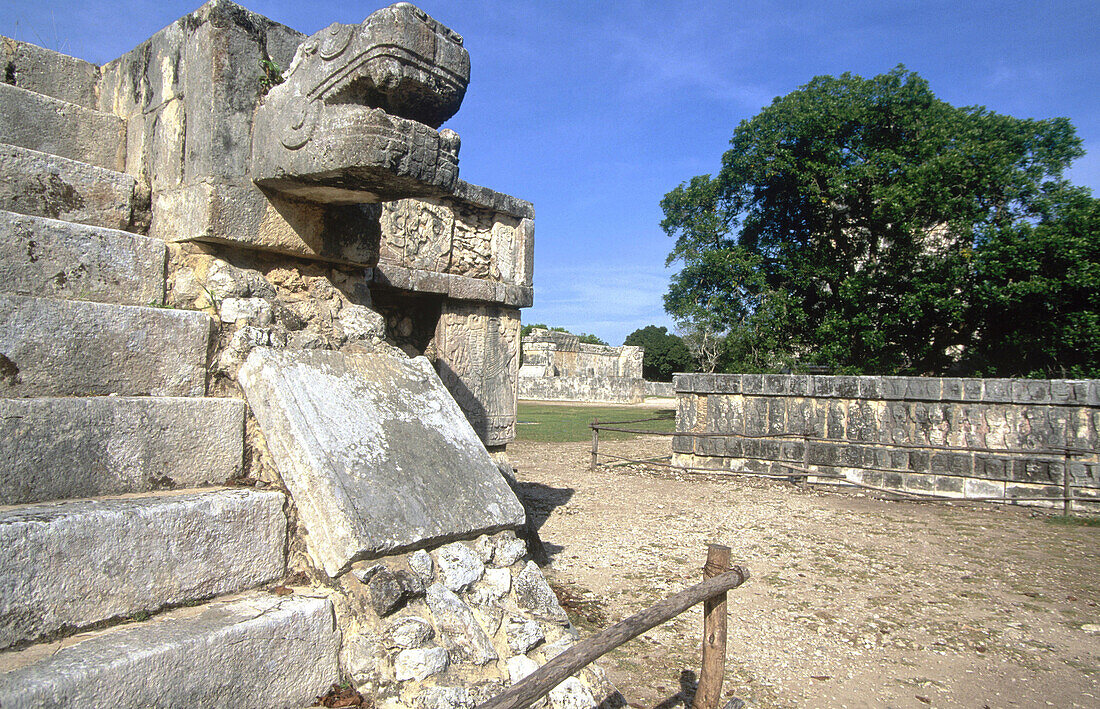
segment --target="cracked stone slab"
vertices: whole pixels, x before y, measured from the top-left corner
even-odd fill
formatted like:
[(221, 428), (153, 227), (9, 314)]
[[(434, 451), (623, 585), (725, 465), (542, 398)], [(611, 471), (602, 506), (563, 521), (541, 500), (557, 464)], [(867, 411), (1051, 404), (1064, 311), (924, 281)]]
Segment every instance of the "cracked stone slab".
[(0, 332), (0, 397), (109, 395), (200, 396), (205, 394), (208, 345), (213, 323), (209, 316), (198, 312), (0, 294), (0, 321), (7, 324)]
[(4, 83), (0, 83), (0, 138), (4, 143), (63, 157), (112, 170), (123, 170), (125, 150), (125, 121), (114, 115), (94, 110)]
[(26, 214), (114, 229), (126, 229), (131, 226), (136, 200), (136, 182), (133, 176), (29, 149), (0, 144), (0, 173), (6, 177), (0, 184), (0, 209)]
[(237, 377), (264, 434), (276, 464), (298, 508), (310, 555), (331, 577), (343, 572), (352, 562), (489, 532), (522, 527), (525, 512), (427, 359), (406, 359), (380, 354), (254, 348)]
[(265, 593), (251, 593), (235, 599), (173, 611), (145, 621), (69, 638), (61, 643), (33, 647), (0, 657), (0, 704), (7, 709), (27, 709), (46, 706), (174, 707), (305, 707), (339, 680), (338, 655), (341, 635), (335, 626), (333, 606), (328, 599), (299, 596), (282, 597)]
[(238, 399), (178, 397), (47, 397), (24, 399), (0, 399), (0, 505), (21, 504), (60, 499), (90, 497), (223, 483), (239, 474), (243, 466), (244, 402)]
[(159, 609), (164, 606), (242, 590), (279, 578), (284, 572), (285, 521), (283, 493), (242, 490), (213, 491), (19, 506), (0, 510), (0, 568), (4, 569), (0, 590), (0, 648), (38, 639), (67, 628), (79, 628), (110, 619)]
[[(72, 223), (67, 221), (0, 211), (0, 280), (4, 291), (24, 295), (143, 306), (163, 304), (165, 291), (166, 245), (161, 241), (118, 230)], [(3, 151), (0, 145), (0, 172), (3, 168)]]

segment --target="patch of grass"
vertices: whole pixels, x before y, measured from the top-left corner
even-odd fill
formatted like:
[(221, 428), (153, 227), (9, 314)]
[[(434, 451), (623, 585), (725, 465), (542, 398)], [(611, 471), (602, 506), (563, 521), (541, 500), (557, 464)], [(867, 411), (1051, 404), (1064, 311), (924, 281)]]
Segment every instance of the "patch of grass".
[(1045, 521), (1050, 524), (1070, 526), (1100, 527), (1100, 517), (1094, 516), (1058, 515), (1046, 517)]
[[(658, 409), (629, 406), (591, 406), (536, 402), (519, 402), (516, 435), (518, 441), (545, 442), (577, 442), (590, 441), (593, 433), (588, 424), (597, 419), (602, 422), (637, 421), (643, 419), (657, 419), (635, 424), (627, 424), (622, 427), (665, 432), (675, 431), (675, 409)], [(600, 440), (623, 440), (636, 438), (637, 434), (601, 431)]]

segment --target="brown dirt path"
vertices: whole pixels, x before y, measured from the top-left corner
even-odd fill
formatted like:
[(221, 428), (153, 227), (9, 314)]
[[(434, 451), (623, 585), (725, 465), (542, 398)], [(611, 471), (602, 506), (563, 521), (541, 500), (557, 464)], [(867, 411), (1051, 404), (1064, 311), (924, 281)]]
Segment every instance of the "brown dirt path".
[[(730, 545), (734, 562), (748, 565), (754, 578), (729, 596), (730, 628), (725, 695), (739, 697), (758, 709), (785, 707), (1071, 707), (1100, 709), (1100, 625), (1100, 589), (1100, 528), (1050, 524), (1039, 514), (1021, 508), (893, 502), (851, 493), (804, 490), (782, 482), (742, 479), (715, 480), (628, 468), (588, 470), (589, 444), (517, 442), (508, 446), (525, 499), (548, 553), (550, 578), (572, 601), (576, 621), (587, 632), (607, 626), (698, 580), (709, 542)], [(632, 705), (665, 708), (681, 705), (698, 669), (702, 611), (697, 607), (605, 657), (601, 663)], [(667, 437), (601, 444), (601, 450), (634, 457), (667, 455)]]

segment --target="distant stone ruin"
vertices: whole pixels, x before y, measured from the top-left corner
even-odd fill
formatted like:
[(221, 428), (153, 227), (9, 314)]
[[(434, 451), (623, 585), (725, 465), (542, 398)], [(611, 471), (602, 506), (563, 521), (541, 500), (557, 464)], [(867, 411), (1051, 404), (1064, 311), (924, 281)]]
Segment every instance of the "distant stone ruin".
[[(570, 646), (577, 635), (519, 535), (525, 512), (507, 482), (506, 444), (514, 438), (520, 341), (519, 309), (532, 304), (533, 205), (458, 179), (459, 136), (440, 126), (459, 109), (470, 76), (463, 38), (406, 2), (383, 8), (356, 25), (333, 24), (310, 38), (226, 0), (213, 0), (103, 67), (3, 37), (0, 94), (0, 584), (0, 702), (1, 706), (306, 706), (340, 680), (349, 680), (382, 708), (473, 707)], [(593, 666), (550, 693), (553, 707), (613, 706), (615, 691)]]
[(519, 398), (536, 400), (623, 403), (641, 403), (648, 392), (642, 376), (642, 362), (645, 348), (633, 346), (614, 347), (581, 343), (578, 336), (569, 333), (536, 328), (522, 341), (523, 361), (519, 374)]

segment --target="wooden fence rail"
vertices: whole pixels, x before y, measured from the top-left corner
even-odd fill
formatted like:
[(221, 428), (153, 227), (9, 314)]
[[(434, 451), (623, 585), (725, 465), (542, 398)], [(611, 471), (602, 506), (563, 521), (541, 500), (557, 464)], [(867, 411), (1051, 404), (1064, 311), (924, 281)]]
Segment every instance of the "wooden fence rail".
[[(552, 659), (536, 671), (497, 696), (479, 705), (476, 709), (516, 709), (529, 706), (577, 671), (628, 641), (702, 602), (707, 602), (704, 629), (704, 659), (694, 709), (716, 709), (721, 690), (726, 630), (725, 593), (742, 585), (749, 577), (749, 571), (741, 566), (728, 567), (729, 548), (711, 544), (705, 575), (712, 577), (679, 592), (579, 643)], [(731, 568), (712, 576), (720, 568)], [(714, 702), (705, 705), (698, 701)], [(705, 697), (698, 696), (705, 691)]]

